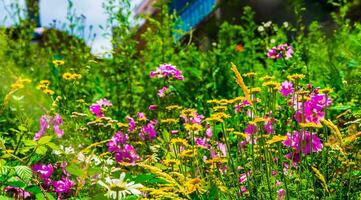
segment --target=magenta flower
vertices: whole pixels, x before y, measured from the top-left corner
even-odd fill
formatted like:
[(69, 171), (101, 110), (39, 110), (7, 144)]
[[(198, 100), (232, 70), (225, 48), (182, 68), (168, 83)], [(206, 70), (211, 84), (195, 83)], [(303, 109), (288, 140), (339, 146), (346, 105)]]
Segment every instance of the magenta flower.
[(25, 199), (31, 196), (31, 193), (24, 190), (24, 189), (11, 186), (6, 186), (8, 187), (4, 188), (4, 192), (7, 193), (11, 193), (11, 196), (15, 199)]
[(57, 135), (59, 138), (63, 136), (64, 134), (64, 132), (61, 128), (60, 130), (60, 125), (64, 124), (63, 123), (63, 121), (60, 115), (58, 114), (56, 114), (53, 119), (53, 127), (54, 131)]
[(246, 182), (249, 176), (251, 175), (252, 171), (250, 171), (240, 174), (239, 182), (242, 183)]
[(206, 129), (207, 127), (206, 132), (206, 136), (207, 138), (211, 138), (213, 134), (213, 131), (209, 123), (206, 123)]
[(46, 131), (50, 126), (51, 120), (51, 116), (47, 115), (42, 115), (40, 119), (40, 130), (35, 134), (34, 139), (35, 140), (39, 140), (46, 132)]
[(144, 113), (142, 112), (138, 112), (137, 115), (138, 119), (141, 120), (146, 120), (147, 119)]
[(245, 132), (245, 133), (251, 135), (252, 134), (256, 134), (257, 132), (257, 126), (254, 124), (250, 124), (246, 127)]
[(279, 90), (282, 95), (282, 96), (286, 97), (293, 93), (294, 91), (293, 85), (292, 83), (288, 81), (286, 81), (282, 82), (282, 86), (281, 84), (280, 90)]
[(241, 193), (243, 193), (247, 191), (246, 187), (245, 186), (241, 186)]
[(285, 44), (281, 44), (276, 47), (272, 47), (267, 53), (268, 58), (277, 59), (283, 58), (287, 59), (291, 58), (294, 52), (292, 46), (291, 46), (286, 43)]
[(32, 166), (32, 170), (35, 171), (33, 172), (39, 174), (41, 179), (43, 180), (46, 185), (48, 185), (51, 181), (51, 179), (50, 178), (54, 171), (54, 169), (52, 165), (50, 164), (46, 165), (39, 163)]
[(133, 146), (129, 144), (125, 144), (123, 147), (118, 150), (115, 154), (115, 158), (117, 162), (122, 162), (133, 163), (134, 165), (135, 161), (140, 160), (140, 158), (138, 154)]
[(176, 68), (176, 66), (173, 66), (169, 64), (162, 64), (158, 67), (157, 67), (155, 71), (150, 72), (150, 78), (155, 78), (155, 77), (159, 78), (163, 78), (168, 79), (174, 78), (177, 80), (184, 80), (184, 78), (181, 71)]
[[(323, 146), (323, 145), (320, 139), (313, 133), (308, 132), (310, 131), (302, 131), (302, 130), (298, 132), (294, 130), (293, 134), (289, 133), (287, 133), (287, 139), (282, 143), (286, 146), (295, 149), (297, 153), (301, 152), (306, 155), (311, 153), (312, 152), (318, 152), (322, 150)], [(312, 138), (312, 151), (310, 146), (311, 142), (311, 136)]]
[(70, 179), (67, 177), (62, 177), (61, 180), (57, 181), (53, 181), (53, 183), (52, 184), (55, 190), (58, 194), (59, 197), (61, 195), (58, 193), (65, 193), (69, 194), (71, 192), (71, 188), (74, 186), (74, 182)]
[(157, 121), (150, 121), (148, 124), (143, 126), (140, 132), (140, 134), (139, 134), (142, 140), (147, 140), (152, 141), (156, 136), (156, 132), (155, 127), (157, 123), (155, 122)]
[(99, 100), (94, 104), (92, 104), (89, 108), (89, 110), (99, 118), (100, 117), (104, 117), (104, 113), (102, 111), (102, 107), (111, 107), (112, 105), (109, 100), (105, 99), (101, 99)]
[(235, 113), (239, 113), (243, 107), (250, 106), (251, 105), (249, 101), (247, 100), (243, 100), (243, 102), (235, 105)]
[(286, 196), (286, 191), (283, 189), (279, 189), (277, 192), (277, 200), (283, 200)]
[(128, 121), (129, 125), (128, 132), (133, 132), (134, 131), (136, 126), (135, 123), (134, 119), (132, 117), (128, 116), (126, 116), (126, 120)]
[(164, 86), (163, 88), (158, 91), (158, 96), (160, 97), (164, 97), (165, 93), (165, 92), (169, 90), (169, 88)]
[(151, 105), (147, 108), (150, 110), (156, 110), (157, 109), (157, 105)]
[(99, 117), (103, 117), (104, 115), (102, 112), (101, 105), (97, 104), (92, 104), (89, 108), (89, 110), (99, 118)]
[(129, 138), (129, 136), (128, 135), (123, 133), (120, 131), (119, 131), (115, 133), (110, 141), (107, 144), (109, 153), (110, 152), (115, 152), (119, 150), (119, 148), (118, 144), (124, 144), (128, 142)]

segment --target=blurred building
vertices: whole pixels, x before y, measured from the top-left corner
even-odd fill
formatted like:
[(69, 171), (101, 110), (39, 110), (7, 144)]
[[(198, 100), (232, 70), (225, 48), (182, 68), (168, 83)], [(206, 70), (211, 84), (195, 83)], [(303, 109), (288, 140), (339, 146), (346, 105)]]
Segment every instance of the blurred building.
[[(244, 6), (248, 5), (252, 7), (256, 14), (255, 17), (256, 22), (261, 22), (272, 21), (276, 23), (283, 23), (285, 20), (291, 23), (296, 21), (296, 17), (292, 13), (292, 1), (282, 0), (170, 0), (168, 4), (170, 13), (176, 13), (179, 19), (176, 22), (175, 38), (178, 40), (182, 39), (191, 30), (193, 31), (192, 36), (194, 41), (205, 48), (209, 45), (211, 40), (216, 39), (219, 27), (223, 22), (227, 21), (233, 24), (240, 24)], [(329, 14), (334, 8), (322, 0), (320, 1), (304, 0), (304, 5), (306, 8), (304, 15), (304, 20), (306, 24), (314, 20), (327, 23), (331, 20)], [(143, 14), (147, 15), (156, 16), (159, 11), (154, 7), (154, 3), (159, 2), (156, 0), (143, 0), (135, 10), (135, 14), (139, 15)], [(146, 21), (143, 21), (139, 29), (139, 34), (143, 33), (148, 25)]]

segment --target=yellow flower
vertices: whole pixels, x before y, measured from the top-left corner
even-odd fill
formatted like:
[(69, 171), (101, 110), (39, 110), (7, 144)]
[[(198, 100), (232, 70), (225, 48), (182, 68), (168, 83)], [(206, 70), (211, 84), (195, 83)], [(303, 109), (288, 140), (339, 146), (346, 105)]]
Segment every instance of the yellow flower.
[(181, 115), (184, 116), (188, 117), (189, 115), (197, 111), (194, 109), (184, 109), (181, 111)]
[(256, 94), (261, 92), (262, 91), (261, 88), (257, 87), (253, 88), (252, 87), (250, 91), (252, 94)]
[(40, 83), (41, 85), (48, 86), (50, 85), (50, 81), (48, 80), (41, 80)]
[(218, 104), (220, 102), (217, 100), (208, 100), (207, 103), (212, 104)]
[(302, 129), (307, 128), (322, 128), (323, 126), (319, 124), (317, 124), (313, 122), (308, 122), (310, 123), (301, 123), (299, 124), (301, 128), (304, 128)]
[(67, 72), (65, 73), (64, 73), (62, 77), (66, 80), (71, 80), (72, 78), (72, 74)]
[(39, 84), (38, 86), (37, 84), (37, 89), (44, 90), (48, 88), (48, 86), (47, 85)]
[(180, 163), (180, 161), (175, 159), (165, 159), (167, 160), (163, 160), (163, 164), (166, 166), (170, 166), (179, 165)]
[(242, 75), (245, 77), (246, 77), (250, 78), (255, 77), (256, 73), (254, 72), (249, 72), (245, 74)]
[(283, 141), (287, 139), (287, 136), (282, 136), (276, 135), (272, 137), (273, 138), (269, 140), (265, 143), (269, 144), (272, 144), (278, 142)]
[(184, 126), (186, 130), (191, 131), (195, 131), (193, 132), (200, 131), (203, 129), (201, 125), (199, 124), (190, 124), (188, 123)]
[(216, 111), (226, 111), (227, 109), (227, 107), (225, 106), (217, 106), (213, 107), (213, 110)]
[(321, 89), (320, 88), (319, 93), (323, 94), (327, 94), (333, 92), (333, 89), (331, 88), (323, 88), (325, 89)]
[(306, 76), (302, 74), (292, 74), (294, 75), (290, 75), (286, 77), (290, 80), (295, 80), (296, 81), (301, 80)]
[(188, 194), (190, 194), (197, 191), (201, 194), (205, 192), (206, 190), (205, 191), (203, 184), (204, 186), (204, 182), (201, 179), (197, 178), (196, 178), (188, 180), (185, 184), (184, 183), (186, 189), (185, 193)]
[(173, 144), (174, 144), (178, 146), (186, 146), (188, 144), (187, 140), (180, 138), (175, 138), (171, 139), (170, 143)]
[(75, 74), (71, 74), (71, 79), (81, 79), (82, 75), (80, 74), (73, 73)]
[(178, 123), (178, 119), (168, 118), (166, 119), (161, 119), (161, 123), (166, 123), (170, 124), (174, 123)]
[(246, 98), (244, 97), (240, 96), (235, 98), (232, 100), (232, 103), (237, 103), (242, 101)]
[(269, 76), (267, 75), (262, 77), (261, 76), (260, 80), (268, 82), (266, 81), (270, 81), (274, 79), (274, 77), (273, 76)]
[(11, 89), (14, 90), (20, 89), (24, 87), (24, 85), (20, 83), (17, 82), (11, 85)]
[(262, 84), (262, 86), (264, 86), (269, 87), (274, 89), (278, 89), (280, 85), (280, 83), (272, 81), (269, 81)]
[(166, 109), (169, 111), (173, 110), (182, 109), (182, 106), (176, 105), (169, 105), (171, 106), (167, 106)]
[(63, 65), (65, 63), (64, 60), (53, 60), (52, 63), (57, 66)]
[(195, 151), (188, 149), (189, 150), (184, 150), (178, 155), (182, 158), (186, 158), (184, 159), (189, 158), (190, 158), (194, 157), (197, 153)]
[(46, 94), (53, 95), (55, 92), (53, 90), (49, 89), (46, 89), (42, 91)]

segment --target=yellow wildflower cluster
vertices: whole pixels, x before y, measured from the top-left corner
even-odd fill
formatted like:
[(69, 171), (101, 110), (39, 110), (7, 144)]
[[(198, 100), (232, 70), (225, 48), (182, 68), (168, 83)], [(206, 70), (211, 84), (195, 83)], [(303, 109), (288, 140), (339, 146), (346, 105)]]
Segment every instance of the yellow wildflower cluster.
[(251, 88), (250, 91), (250, 93), (255, 94), (260, 93), (262, 91), (261, 88), (257, 87), (253, 88)]
[(270, 140), (269, 139), (266, 143), (270, 145), (271, 144), (286, 140), (287, 138), (287, 136), (284, 136), (277, 135), (273, 136)]
[(65, 63), (65, 61), (64, 60), (60, 60), (56, 59), (57, 60), (53, 60), (52, 63), (56, 66), (64, 65)]
[(208, 118), (206, 118), (206, 121), (219, 122), (223, 122), (225, 118), (226, 119), (227, 119), (231, 117), (231, 116), (223, 112), (219, 112), (215, 113), (211, 114), (212, 115)]
[(280, 87), (280, 83), (273, 81), (269, 81), (264, 83), (263, 82), (262, 86), (265, 86), (270, 88), (276, 90)]
[(197, 153), (196, 151), (189, 149), (185, 149), (187, 150), (182, 150), (184, 151), (180, 152), (179, 156), (184, 159), (191, 158), (195, 157)]
[(191, 131), (196, 132), (200, 131), (204, 128), (199, 124), (196, 123), (192, 124), (188, 123), (184, 126), (187, 131)]
[(169, 118), (165, 119), (161, 119), (161, 123), (170, 124), (174, 123), (178, 123), (179, 120), (174, 118)]
[(16, 82), (11, 85), (11, 90), (15, 90), (23, 88), (25, 84), (31, 83), (31, 80), (29, 79), (24, 79), (20, 78), (16, 80)]
[(182, 106), (176, 105), (171, 105), (169, 106), (168, 107), (167, 105), (166, 110), (170, 111), (173, 110), (177, 110), (182, 109)]
[(41, 80), (39, 84), (37, 85), (37, 89), (40, 89), (43, 93), (47, 94), (52, 95), (55, 93), (54, 91), (48, 88), (50, 86), (51, 82), (48, 80)]
[(214, 111), (219, 111), (223, 112), (227, 110), (227, 107), (225, 106), (216, 106), (212, 108)]
[(62, 75), (63, 79), (68, 80), (74, 80), (81, 79), (82, 76), (80, 75), (82, 74), (72, 73), (67, 72)]
[(232, 63), (230, 64), (232, 65), (231, 69), (234, 73), (236, 79), (236, 83), (240, 86), (242, 90), (245, 95), (246, 99), (250, 101), (248, 102), (252, 102), (250, 100), (250, 96), (249, 91), (243, 80), (243, 79), (239, 72), (237, 68), (237, 66)]
[(266, 75), (262, 77), (261, 76), (260, 80), (268, 82), (269, 81), (273, 80), (275, 78), (272, 76)]
[(186, 146), (188, 144), (187, 140), (186, 140), (182, 138), (174, 138), (172, 139), (171, 139), (170, 143), (173, 144), (177, 145), (178, 146)]
[(180, 165), (180, 161), (176, 159), (165, 159), (167, 160), (163, 160), (163, 164), (166, 166), (169, 166)]
[(292, 74), (294, 75), (290, 75), (286, 77), (290, 80), (295, 80), (296, 81), (301, 80), (306, 77), (304, 76), (306, 75), (300, 74)]
[(256, 76), (256, 73), (254, 72), (249, 72), (245, 74), (243, 74), (243, 76), (248, 78), (252, 78)]
[(195, 179), (191, 179), (187, 181), (186, 181), (184, 185), (186, 190), (185, 192), (186, 194), (190, 194), (196, 192), (196, 191), (201, 194), (205, 192), (207, 190), (203, 189), (205, 188), (205, 184), (204, 181), (198, 178), (193, 178)]
[(327, 94), (333, 92), (333, 89), (331, 88), (323, 88), (325, 89), (320, 89), (319, 92), (321, 94)]
[(324, 127), (320, 124), (317, 124), (313, 122), (309, 122), (307, 123), (301, 123), (299, 124), (301, 128), (305, 129), (306, 128), (320, 128)]

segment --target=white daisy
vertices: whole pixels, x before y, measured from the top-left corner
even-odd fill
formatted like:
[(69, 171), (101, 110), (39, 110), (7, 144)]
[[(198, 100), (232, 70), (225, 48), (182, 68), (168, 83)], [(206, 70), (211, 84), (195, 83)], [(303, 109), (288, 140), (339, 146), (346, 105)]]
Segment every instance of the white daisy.
[(112, 179), (108, 176), (105, 180), (105, 184), (103, 181), (98, 181), (97, 183), (102, 186), (106, 188), (108, 190), (106, 194), (105, 195), (106, 197), (118, 200), (125, 198), (127, 195), (131, 194), (139, 196), (142, 193), (138, 190), (144, 186), (140, 184), (134, 184), (134, 182), (133, 181), (128, 183), (124, 181), (125, 175), (125, 173), (122, 173), (119, 179)]

